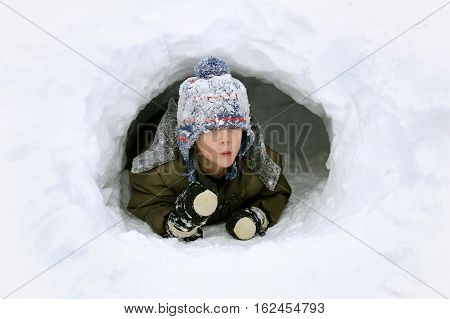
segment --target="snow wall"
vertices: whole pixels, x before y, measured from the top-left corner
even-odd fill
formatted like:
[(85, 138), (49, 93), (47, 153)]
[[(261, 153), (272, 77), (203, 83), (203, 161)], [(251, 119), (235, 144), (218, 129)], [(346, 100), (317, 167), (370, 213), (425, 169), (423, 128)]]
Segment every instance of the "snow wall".
[[(247, 298), (280, 297), (442, 297), (450, 294), (448, 245), (450, 172), (449, 43), (443, 40), (449, 27), (449, 8), (445, 8), (365, 59), (368, 55), (443, 4), (437, 0), (414, 4), (406, 1), (359, 2), (269, 1), (184, 2), (126, 1), (61, 3), (49, 0), (34, 4), (19, 0), (0, 6), (1, 21), (7, 26), (1, 34), (0, 111), (0, 153), (3, 170), (1, 184), (2, 197), (1, 240), (2, 258), (1, 293), (9, 297), (73, 298), (243, 297)], [(206, 228), (206, 238), (186, 245), (174, 239), (164, 240), (151, 233), (145, 225), (125, 216), (126, 175), (124, 171), (127, 130), (146, 102), (161, 94), (170, 85), (191, 75), (193, 65), (208, 54), (224, 58), (235, 73), (270, 83), (324, 120), (331, 144), (327, 165), (329, 176), (290, 202), (282, 220), (263, 237), (241, 243), (229, 237), (217, 226)]]

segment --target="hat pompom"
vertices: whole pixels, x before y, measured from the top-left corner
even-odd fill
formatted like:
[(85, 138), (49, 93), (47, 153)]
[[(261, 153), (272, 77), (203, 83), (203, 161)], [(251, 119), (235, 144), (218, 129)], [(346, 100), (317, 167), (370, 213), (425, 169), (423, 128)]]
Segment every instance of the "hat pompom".
[(197, 65), (194, 69), (196, 76), (204, 79), (208, 79), (214, 76), (219, 76), (230, 73), (230, 68), (223, 59), (211, 56), (202, 59)]

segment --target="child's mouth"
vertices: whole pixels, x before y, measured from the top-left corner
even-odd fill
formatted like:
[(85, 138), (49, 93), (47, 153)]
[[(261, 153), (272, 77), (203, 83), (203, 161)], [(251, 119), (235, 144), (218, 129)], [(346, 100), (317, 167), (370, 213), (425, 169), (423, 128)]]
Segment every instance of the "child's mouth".
[(219, 154), (226, 157), (230, 157), (232, 154), (232, 152), (231, 151), (225, 151), (227, 152), (222, 152)]

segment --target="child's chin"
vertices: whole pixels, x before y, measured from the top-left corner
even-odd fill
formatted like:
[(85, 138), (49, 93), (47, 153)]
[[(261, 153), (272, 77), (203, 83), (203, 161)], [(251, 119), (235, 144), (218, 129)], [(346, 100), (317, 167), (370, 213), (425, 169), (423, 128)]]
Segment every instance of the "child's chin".
[(234, 160), (234, 158), (232, 159), (222, 160), (218, 163), (215, 163), (219, 166), (223, 168), (227, 168), (231, 166), (233, 164)]

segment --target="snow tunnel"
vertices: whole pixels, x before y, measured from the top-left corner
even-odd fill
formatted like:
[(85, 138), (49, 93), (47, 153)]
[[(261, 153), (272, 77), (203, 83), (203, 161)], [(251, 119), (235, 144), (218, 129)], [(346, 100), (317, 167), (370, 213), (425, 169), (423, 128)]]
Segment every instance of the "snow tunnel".
[[(326, 124), (327, 119), (313, 113), (304, 105), (298, 103), (288, 95), (276, 87), (273, 83), (250, 76), (245, 76), (232, 72), (232, 76), (238, 79), (245, 85), (250, 103), (251, 115), (257, 119), (261, 125), (266, 145), (272, 148), (282, 155), (283, 161), (283, 172), (290, 184), (295, 194), (299, 196), (315, 191), (320, 191), (326, 181), (329, 171), (325, 165), (330, 152), (330, 141)], [(152, 142), (159, 123), (167, 107), (168, 101), (172, 96), (178, 102), (178, 89), (184, 78), (168, 86), (165, 90), (149, 102), (140, 107), (141, 110), (131, 124), (127, 133), (125, 171), (128, 172), (131, 168), (133, 158), (148, 148)], [(133, 225), (140, 224), (139, 220), (134, 220)], [(126, 191), (125, 202), (129, 199), (129, 195)], [(320, 109), (320, 105), (316, 103), (315, 108)], [(293, 197), (291, 201), (295, 202), (297, 198)], [(204, 227), (214, 227), (212, 224)], [(140, 230), (146, 232), (145, 227)], [(221, 231), (217, 229), (217, 236)]]
[[(0, 135), (0, 159), (2, 163), (2, 293), (15, 298), (319, 298), (435, 298), (438, 290), (450, 296), (450, 259), (448, 255), (450, 220), (450, 165), (450, 67), (448, 33), (450, 19), (447, 11), (438, 11), (432, 1), (231, 1), (223, 2), (199, 1), (93, 1), (87, 6), (78, 2), (45, 1), (13, 1), (0, 12), (4, 24), (0, 79), (1, 116)], [(179, 83), (193, 74), (193, 66), (206, 55), (222, 57), (247, 87), (253, 115), (264, 123), (266, 143), (282, 153), (287, 165), (297, 165), (297, 170), (284, 170), (295, 192), (280, 221), (264, 237), (242, 242), (226, 237), (223, 225), (205, 227), (205, 238), (182, 246), (177, 240), (162, 240), (142, 221), (127, 214), (126, 205), (129, 198), (128, 169), (131, 159), (146, 145), (137, 145), (135, 127), (139, 122), (155, 127), (161, 114), (147, 103), (153, 101), (164, 106), (170, 97), (177, 96)], [(295, 135), (288, 144), (286, 134)], [(284, 109), (275, 120), (270, 119)]]

